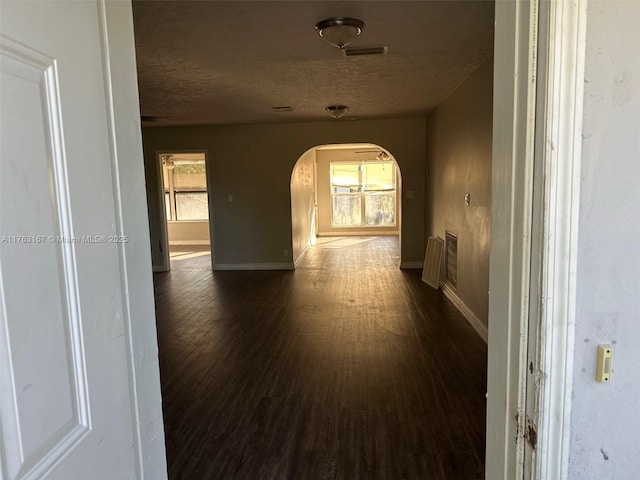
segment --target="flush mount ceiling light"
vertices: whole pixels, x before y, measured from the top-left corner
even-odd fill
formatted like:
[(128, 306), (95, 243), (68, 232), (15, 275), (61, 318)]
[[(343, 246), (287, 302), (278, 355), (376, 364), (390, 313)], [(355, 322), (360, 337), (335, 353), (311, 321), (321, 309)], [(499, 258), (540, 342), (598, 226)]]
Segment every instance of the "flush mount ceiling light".
[(355, 40), (360, 34), (364, 27), (364, 22), (358, 19), (346, 17), (335, 17), (328, 18), (317, 23), (315, 28), (318, 32), (328, 43), (341, 49)]
[(329, 115), (335, 119), (339, 119), (345, 115), (349, 108), (349, 106), (343, 105), (332, 105), (326, 107), (326, 111), (330, 114)]
[(381, 150), (375, 158), (378, 161), (388, 161), (390, 158), (389, 154), (386, 153), (388, 152), (382, 151)]

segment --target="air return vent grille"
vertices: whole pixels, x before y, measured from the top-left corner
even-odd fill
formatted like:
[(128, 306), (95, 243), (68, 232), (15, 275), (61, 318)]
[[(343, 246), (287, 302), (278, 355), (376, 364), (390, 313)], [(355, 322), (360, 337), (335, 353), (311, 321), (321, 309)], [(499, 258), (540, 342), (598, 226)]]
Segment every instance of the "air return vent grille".
[(445, 275), (447, 283), (453, 288), (457, 288), (457, 265), (458, 243), (458, 236), (448, 231), (446, 232), (445, 253)]
[(444, 241), (440, 238), (429, 237), (426, 252), (422, 276), (422, 280), (429, 285), (436, 289), (439, 289), (440, 277), (440, 273), (442, 261), (442, 256), (444, 248)]
[(343, 50), (345, 57), (354, 56), (377, 55), (384, 55), (388, 53), (388, 46), (381, 46), (379, 47), (360, 47), (346, 48)]

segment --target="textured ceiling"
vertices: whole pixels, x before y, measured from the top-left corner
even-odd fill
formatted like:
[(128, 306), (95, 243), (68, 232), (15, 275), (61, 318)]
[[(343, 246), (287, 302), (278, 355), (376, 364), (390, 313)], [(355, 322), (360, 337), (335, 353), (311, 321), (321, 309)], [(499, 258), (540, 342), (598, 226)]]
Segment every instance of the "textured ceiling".
[[(476, 69), (493, 54), (493, 2), (478, 1), (241, 1), (167, 1), (133, 0), (141, 111), (144, 116), (167, 117), (160, 125), (226, 124), (332, 120), (324, 110), (327, 105), (344, 104), (351, 106), (346, 118), (366, 119), (424, 115), (445, 99)], [(365, 21), (364, 31), (351, 47), (387, 45), (389, 54), (382, 56), (344, 57), (341, 51), (327, 44), (313, 29), (317, 22), (330, 16), (352, 16)], [(277, 106), (291, 106), (293, 111), (276, 113), (271, 109)]]

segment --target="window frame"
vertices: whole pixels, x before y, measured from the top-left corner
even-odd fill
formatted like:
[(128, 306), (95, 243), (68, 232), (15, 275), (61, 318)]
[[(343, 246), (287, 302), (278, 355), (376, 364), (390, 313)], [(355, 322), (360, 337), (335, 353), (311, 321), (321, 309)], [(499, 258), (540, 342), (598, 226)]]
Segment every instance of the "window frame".
[[(182, 193), (201, 193), (205, 194), (208, 202), (208, 191), (206, 173), (206, 160), (202, 162), (193, 160), (192, 164), (197, 165), (201, 164), (205, 166), (204, 172), (205, 178), (205, 183), (204, 187), (176, 187), (173, 175), (175, 168), (168, 168), (164, 162), (161, 163), (163, 171), (162, 172), (163, 178), (164, 196), (163, 194), (166, 220), (171, 223), (178, 222), (206, 222), (210, 221), (210, 213), (207, 205), (207, 218), (178, 218), (178, 212), (177, 197)], [(166, 195), (169, 195), (169, 209), (167, 209), (167, 204)]]
[[(397, 217), (398, 211), (398, 182), (397, 167), (394, 161), (361, 161), (340, 160), (329, 162), (329, 183), (331, 210), (331, 228), (338, 229), (353, 229), (398, 228), (398, 223)], [(368, 198), (382, 193), (392, 193), (394, 201), (394, 219), (393, 224), (373, 225), (367, 224), (366, 215), (367, 200)], [(335, 203), (334, 199), (338, 197), (360, 197), (360, 224), (343, 225), (335, 223)], [(392, 168), (392, 182), (393, 188), (384, 190), (370, 190), (366, 189), (365, 169), (367, 164), (384, 164), (389, 164)], [(333, 169), (334, 165), (358, 165), (358, 185), (336, 185), (333, 181)], [(344, 192), (338, 193), (334, 191), (336, 187), (356, 187), (357, 191), (353, 192)]]

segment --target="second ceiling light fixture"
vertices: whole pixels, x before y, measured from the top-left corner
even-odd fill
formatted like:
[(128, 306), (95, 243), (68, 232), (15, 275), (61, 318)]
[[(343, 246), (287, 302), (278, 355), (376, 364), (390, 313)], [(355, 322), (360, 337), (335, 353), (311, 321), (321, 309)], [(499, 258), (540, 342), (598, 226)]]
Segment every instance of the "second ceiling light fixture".
[[(321, 37), (322, 37), (330, 44), (341, 49), (353, 42), (360, 34), (364, 27), (364, 22), (358, 19), (346, 17), (333, 17), (322, 20), (316, 24), (316, 29)], [(344, 116), (349, 108), (347, 105), (332, 105), (325, 108), (332, 118), (338, 119)]]
[(347, 17), (331, 17), (323, 20), (317, 23), (315, 27), (319, 35), (323, 37), (329, 44), (341, 49), (353, 42), (360, 34), (365, 26), (364, 22), (358, 19)]

